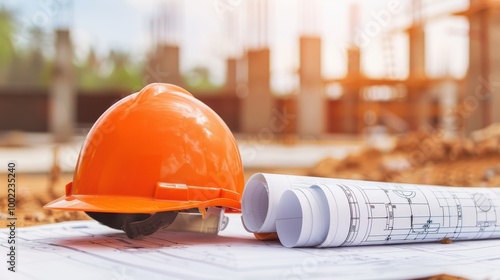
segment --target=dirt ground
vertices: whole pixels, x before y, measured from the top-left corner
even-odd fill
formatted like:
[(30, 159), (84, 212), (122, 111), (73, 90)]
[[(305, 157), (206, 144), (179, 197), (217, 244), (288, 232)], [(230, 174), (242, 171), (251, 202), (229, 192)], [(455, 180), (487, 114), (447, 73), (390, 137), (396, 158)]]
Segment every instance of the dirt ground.
[(491, 187), (500, 186), (500, 136), (496, 135), (479, 140), (463, 139), (445, 140), (434, 134), (428, 134), (420, 132), (407, 135), (399, 139), (394, 149), (388, 152), (383, 152), (372, 148), (364, 149), (360, 153), (351, 155), (342, 160), (326, 158), (321, 161), (307, 173), (307, 175), (323, 177), (331, 177), (366, 180), (450, 186), (477, 187)]
[[(43, 209), (43, 205), (64, 194), (65, 184), (72, 180), (72, 174), (62, 174), (58, 175), (57, 180), (53, 180), (50, 175), (44, 174), (30, 174), (16, 173), (16, 200), (15, 215), (17, 219), (16, 224), (17, 227), (29, 226), (63, 221), (83, 219), (89, 219), (83, 212), (54, 211)], [(4, 183), (0, 184), (4, 186), (5, 190), (0, 193), (0, 216), (3, 221), (8, 217), (7, 211), (8, 207), (7, 194), (7, 189)], [(7, 182), (7, 174), (0, 174), (0, 182)], [(0, 227), (6, 227), (8, 223), (0, 223)]]

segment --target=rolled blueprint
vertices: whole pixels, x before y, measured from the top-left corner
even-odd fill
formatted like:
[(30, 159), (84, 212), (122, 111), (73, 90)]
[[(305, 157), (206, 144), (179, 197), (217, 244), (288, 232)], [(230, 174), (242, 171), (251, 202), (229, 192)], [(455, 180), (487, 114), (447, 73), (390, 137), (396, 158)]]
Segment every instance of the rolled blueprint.
[(242, 219), (247, 230), (254, 232), (277, 232), (280, 242), (287, 247), (329, 247), (435, 241), (447, 238), (453, 240), (465, 240), (495, 238), (500, 238), (500, 188), (469, 188), (377, 182), (268, 174), (255, 174), (249, 179), (242, 197)]
[(327, 183), (333, 179), (286, 175), (257, 173), (250, 177), (246, 184), (242, 197), (242, 215), (243, 223), (247, 230), (251, 232), (263, 233), (272, 232), (276, 232), (276, 212), (279, 201), (281, 197), (286, 190), (298, 188), (307, 188), (314, 184), (318, 184)]

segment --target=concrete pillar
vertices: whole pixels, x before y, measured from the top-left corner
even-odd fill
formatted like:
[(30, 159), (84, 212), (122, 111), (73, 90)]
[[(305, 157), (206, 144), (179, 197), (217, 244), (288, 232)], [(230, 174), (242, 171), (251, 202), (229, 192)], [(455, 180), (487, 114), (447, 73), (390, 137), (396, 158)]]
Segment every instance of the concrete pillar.
[(145, 70), (146, 83), (161, 82), (174, 84), (183, 87), (184, 83), (182, 76), (180, 72), (180, 50), (177, 45), (165, 44), (161, 44), (157, 46), (156, 51), (149, 60)]
[(248, 75), (248, 94), (241, 96), (243, 98), (242, 103), (241, 127), (243, 132), (252, 134), (265, 133), (271, 129), (270, 124), (273, 106), (273, 98), (270, 89), (270, 51), (267, 47), (262, 49), (254, 50), (249, 50), (247, 53)]
[[(484, 53), (488, 50), (487, 41), (486, 18), (488, 15), (486, 9), (470, 15), (469, 20), (470, 27), (469, 54), (469, 66), (467, 76), (467, 89), (464, 98), (464, 105), (467, 100), (474, 101), (475, 106), (471, 106), (466, 112), (465, 108), (456, 108), (465, 111), (458, 113), (465, 125), (465, 131), (467, 134), (484, 126), (488, 117), (486, 99), (479, 102), (474, 96), (477, 86), (480, 85), (479, 80), (488, 76), (489, 69), (488, 71), (487, 53)], [(477, 92), (477, 93), (485, 94), (485, 89), (480, 87)]]
[(297, 97), (297, 110), (298, 114), (297, 125), (297, 132), (300, 137), (319, 137), (325, 132), (326, 124), (326, 106), (321, 69), (321, 38), (316, 36), (306, 37), (304, 36), (300, 38), (300, 91)]
[[(358, 105), (360, 98), (360, 86), (352, 82), (344, 86), (344, 93), (341, 100), (342, 102), (343, 115), (343, 119), (338, 120), (342, 122), (342, 129), (344, 133), (349, 133), (353, 134), (359, 132), (358, 125), (357, 114), (358, 116)], [(357, 47), (352, 47), (347, 50), (347, 80), (354, 81), (362, 79), (360, 49)]]
[(237, 86), (237, 60), (233, 58), (229, 58), (226, 62), (226, 74), (225, 89), (233, 94), (235, 94)]
[[(500, 122), (500, 87), (500, 54), (497, 50), (500, 43), (500, 35), (498, 31), (500, 27), (500, 11), (495, 7), (485, 7), (469, 14), (470, 29), (469, 64), (469, 70), (467, 76), (467, 89), (464, 98), (460, 114), (465, 120), (465, 132), (469, 133), (473, 131), (484, 127), (494, 122)], [(490, 4), (497, 6), (494, 2), (499, 2), (494, 0)]]
[(457, 107), (458, 101), (458, 84), (452, 80), (447, 80), (442, 83), (439, 87), (438, 94), (440, 105), (441, 116), (440, 123), (443, 133), (444, 138), (454, 138), (458, 137), (461, 133), (462, 129), (461, 123), (458, 119), (455, 108)]
[(407, 87), (408, 93), (409, 118), (408, 121), (411, 130), (416, 130), (427, 125), (427, 121), (429, 118), (429, 108), (430, 104), (427, 103), (428, 100), (426, 88), (424, 86), (426, 76), (425, 61), (426, 54), (425, 53), (425, 33), (423, 25), (415, 25), (408, 30), (409, 40), (409, 76), (408, 80), (411, 85)]
[[(487, 18), (489, 27), (487, 29), (489, 41), (488, 42), (489, 51), (486, 53), (488, 54), (489, 72), (483, 81), (478, 81), (486, 94), (477, 96), (489, 109), (485, 111), (491, 115), (485, 124), (488, 125), (491, 123), (496, 123), (500, 122), (500, 52), (497, 50), (500, 45), (500, 11), (497, 9), (491, 9)], [(498, 5), (499, 1), (497, 0), (495, 4)]]
[(344, 94), (341, 99), (342, 105), (342, 119), (336, 120), (343, 123), (341, 125), (343, 133), (355, 134), (359, 132), (357, 116), (358, 116), (358, 105), (360, 100), (359, 95), (360, 88), (352, 86), (344, 86)]
[(406, 99), (408, 106), (408, 118), (407, 120), (409, 124), (410, 130), (418, 130), (422, 128), (428, 128), (431, 110), (430, 97), (429, 99), (428, 93), (425, 86), (421, 85), (412, 85), (407, 87), (407, 99)]
[(426, 74), (425, 65), (425, 34), (424, 27), (420, 25), (412, 27), (408, 30), (409, 40), (409, 75), (410, 79), (420, 79), (425, 78)]
[(357, 47), (351, 47), (347, 49), (347, 68), (348, 74), (347, 72), (348, 77), (356, 78), (360, 78), (362, 76), (361, 67), (361, 53), (359, 48)]
[(53, 78), (50, 90), (49, 126), (55, 142), (65, 142), (70, 141), (73, 136), (76, 116), (76, 91), (74, 77), (74, 71), (72, 63), (73, 60), (72, 47), (69, 30), (56, 30), (56, 52), (54, 64)]

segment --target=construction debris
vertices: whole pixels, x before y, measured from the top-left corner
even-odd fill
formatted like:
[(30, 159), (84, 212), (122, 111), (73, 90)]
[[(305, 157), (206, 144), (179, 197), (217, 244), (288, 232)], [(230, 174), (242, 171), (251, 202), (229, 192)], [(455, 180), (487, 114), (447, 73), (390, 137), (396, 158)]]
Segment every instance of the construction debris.
[[(63, 195), (65, 189), (64, 185), (71, 180), (71, 174), (62, 174), (59, 159), (59, 146), (55, 146), (53, 150), (53, 162), (48, 176), (44, 174), (19, 174), (17, 182), (16, 193), (16, 202), (15, 209), (16, 225), (20, 227), (42, 224), (73, 220), (89, 219), (89, 217), (82, 212), (56, 211), (46, 210), (42, 207), (49, 202)], [(0, 209), (6, 212), (8, 208), (8, 204), (7, 195), (0, 197)], [(5, 174), (0, 174), (0, 181), (7, 181)], [(0, 212), (0, 217), (8, 217), (7, 213)], [(7, 223), (0, 225), (1, 228), (7, 225)]]
[(452, 239), (448, 238), (444, 238), (440, 240), (440, 243), (443, 244), (451, 244), (453, 242)]
[(310, 176), (331, 177), (366, 180), (440, 185), (449, 186), (500, 186), (500, 126), (496, 125), (474, 133), (473, 139), (446, 139), (438, 133), (414, 132), (400, 138), (392, 151), (384, 152), (371, 148), (364, 149), (357, 154), (349, 156), (341, 161), (331, 158), (325, 158), (309, 171)]
[[(89, 219), (83, 212), (53, 211), (42, 209), (45, 204), (62, 195), (64, 191), (64, 183), (60, 182), (55, 186), (56, 191), (52, 193), (48, 192), (44, 183), (48, 181), (47, 175), (25, 175), (21, 174), (19, 182), (19, 187), (17, 188), (16, 199), (15, 217), (17, 218), (16, 225), (20, 227), (58, 222), (64, 221)], [(8, 208), (7, 203), (7, 198), (3, 195), (0, 200), (0, 209), (4, 209), (0, 215), (1, 216), (7, 216), (6, 209)], [(8, 224), (6, 223), (0, 225), (0, 227), (4, 227)], [(69, 175), (66, 175), (64, 179), (68, 180)]]

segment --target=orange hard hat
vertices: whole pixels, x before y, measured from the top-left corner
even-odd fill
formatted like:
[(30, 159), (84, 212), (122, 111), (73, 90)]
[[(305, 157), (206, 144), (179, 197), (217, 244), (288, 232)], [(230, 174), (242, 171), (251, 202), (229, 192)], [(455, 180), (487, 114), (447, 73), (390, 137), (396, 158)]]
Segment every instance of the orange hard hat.
[(72, 182), (66, 185), (66, 195), (47, 204), (44, 208), (67, 210), (78, 210), (90, 212), (123, 213), (152, 213), (204, 208), (214, 206), (239, 209), (244, 184), (243, 169), (237, 144), (231, 132), (224, 122), (214, 111), (180, 87), (169, 84), (156, 83), (147, 86), (139, 92), (123, 98), (107, 110), (96, 122), (87, 136), (80, 152)]

